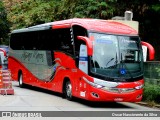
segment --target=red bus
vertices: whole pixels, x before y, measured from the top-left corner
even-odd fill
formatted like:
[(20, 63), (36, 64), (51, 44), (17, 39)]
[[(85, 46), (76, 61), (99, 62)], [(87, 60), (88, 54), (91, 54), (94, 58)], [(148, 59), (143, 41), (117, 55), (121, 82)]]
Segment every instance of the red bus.
[[(16, 30), (12, 31), (11, 36), (8, 63), (9, 61), (9, 68), (12, 75), (12, 79), (18, 81), (21, 88), (25, 84), (26, 84), (42, 88), (61, 93), (69, 100), (70, 100), (74, 97), (80, 98), (91, 101), (109, 101), (124, 102), (122, 101), (134, 102), (141, 101), (142, 98), (144, 81), (143, 76), (143, 55), (141, 41), (136, 30), (124, 24), (115, 21), (92, 19), (83, 19), (75, 18), (66, 20), (52, 22)], [(150, 60), (154, 59), (154, 50), (150, 44), (143, 42), (143, 45), (147, 46), (149, 50)]]

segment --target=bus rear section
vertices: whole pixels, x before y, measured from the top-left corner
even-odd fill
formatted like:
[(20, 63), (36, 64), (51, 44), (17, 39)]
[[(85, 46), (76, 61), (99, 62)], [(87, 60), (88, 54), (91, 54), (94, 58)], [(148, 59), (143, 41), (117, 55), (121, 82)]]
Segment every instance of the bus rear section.
[(18, 81), (21, 87), (26, 84), (50, 90), (64, 94), (66, 98), (70, 100), (74, 97), (76, 97), (91, 101), (97, 101), (134, 102), (141, 101), (143, 94), (144, 79), (143, 78), (143, 57), (142, 44), (146, 46), (149, 51), (149, 55), (153, 57), (149, 59), (153, 60), (154, 50), (148, 45), (141, 41), (136, 31), (130, 27), (121, 23), (112, 21), (89, 19), (71, 19), (67, 20), (49, 23), (13, 31), (11, 35), (10, 45), (9, 68), (11, 71), (13, 79)]

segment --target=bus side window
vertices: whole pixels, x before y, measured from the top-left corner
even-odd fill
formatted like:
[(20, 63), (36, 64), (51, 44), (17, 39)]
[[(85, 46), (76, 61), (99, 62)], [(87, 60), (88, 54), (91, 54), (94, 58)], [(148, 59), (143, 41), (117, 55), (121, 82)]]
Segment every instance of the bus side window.
[(21, 35), (20, 34), (22, 33), (13, 33), (12, 35), (11, 33), (10, 46), (13, 50), (21, 50), (22, 42)]
[(73, 52), (74, 54), (73, 50), (73, 46), (71, 41), (70, 28), (62, 28), (64, 29), (59, 29), (53, 30), (53, 33), (55, 38), (54, 43), (55, 41), (55, 46), (59, 47), (58, 48), (58, 50), (62, 51), (69, 54), (73, 56)]

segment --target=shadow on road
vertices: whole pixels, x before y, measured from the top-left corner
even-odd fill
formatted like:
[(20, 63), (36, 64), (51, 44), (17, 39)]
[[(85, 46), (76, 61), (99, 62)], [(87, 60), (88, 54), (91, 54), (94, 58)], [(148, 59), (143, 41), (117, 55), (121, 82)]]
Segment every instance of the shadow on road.
[(95, 108), (119, 108), (123, 109), (124, 108), (132, 108), (121, 103), (115, 102), (95, 102), (83, 100), (78, 98), (74, 98), (73, 102), (74, 100), (74, 102), (78, 102), (87, 106)]
[[(88, 106), (94, 108), (118, 108), (122, 109), (125, 108), (123, 109), (128, 108), (132, 108), (132, 107), (122, 104), (124, 103), (112, 102), (96, 102), (88, 101), (78, 98), (73, 98), (72, 102), (76, 102), (77, 104), (77, 102), (86, 106)], [(56, 96), (61, 97), (63, 99), (65, 99), (61, 93), (59, 93), (48, 90), (36, 87), (28, 85), (26, 85), (21, 89), (28, 89), (36, 91), (45, 93)], [(19, 87), (18, 85), (14, 85), (14, 87)], [(67, 102), (67, 99), (66, 100)]]

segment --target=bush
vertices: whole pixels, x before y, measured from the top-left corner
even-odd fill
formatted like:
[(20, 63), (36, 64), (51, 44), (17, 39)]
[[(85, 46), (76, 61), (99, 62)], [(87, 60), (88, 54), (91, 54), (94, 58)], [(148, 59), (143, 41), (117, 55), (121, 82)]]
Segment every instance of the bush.
[(160, 103), (160, 86), (153, 84), (152, 84), (148, 82), (146, 82), (144, 87), (143, 100), (141, 101), (152, 102), (154, 101), (156, 103)]

